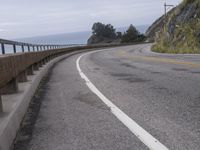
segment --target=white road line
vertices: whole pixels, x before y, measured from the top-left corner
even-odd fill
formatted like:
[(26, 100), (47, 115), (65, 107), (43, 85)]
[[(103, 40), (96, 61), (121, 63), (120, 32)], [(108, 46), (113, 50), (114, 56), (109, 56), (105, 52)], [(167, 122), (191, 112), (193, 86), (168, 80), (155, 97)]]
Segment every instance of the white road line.
[(85, 54), (84, 54), (79, 57), (76, 62), (77, 69), (82, 79), (84, 79), (86, 84), (92, 92), (96, 94), (110, 109), (112, 113), (136, 136), (151, 150), (169, 150), (166, 146), (161, 143), (156, 139), (149, 133), (140, 126), (133, 120), (121, 110), (115, 105), (106, 97), (102, 94), (88, 78), (82, 71), (80, 67), (80, 62), (81, 58), (92, 53), (96, 53), (94, 52), (90, 52)]

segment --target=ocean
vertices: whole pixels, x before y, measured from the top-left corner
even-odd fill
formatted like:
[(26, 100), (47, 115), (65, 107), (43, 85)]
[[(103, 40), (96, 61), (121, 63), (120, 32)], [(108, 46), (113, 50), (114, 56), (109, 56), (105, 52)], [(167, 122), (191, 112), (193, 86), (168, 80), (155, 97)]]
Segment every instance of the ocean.
[[(66, 33), (61, 34), (53, 35), (42, 36), (26, 38), (19, 39), (15, 39), (16, 41), (29, 43), (38, 44), (87, 44), (87, 41), (92, 34), (92, 32), (90, 31), (86, 31), (82, 32)], [(145, 33), (148, 27), (148, 25), (142, 25), (140, 26), (136, 26), (136, 27), (140, 33)], [(127, 27), (119, 27), (121, 28), (117, 28), (116, 31), (123, 32), (125, 32), (127, 29)]]
[[(82, 32), (67, 33), (52, 35), (40, 36), (36, 37), (32, 37), (16, 39), (12, 39), (12, 40), (20, 42), (35, 44), (63, 44), (67, 45), (76, 44), (80, 44), (82, 45), (87, 44), (87, 41), (92, 34), (92, 32), (90, 31), (84, 31)], [(148, 27), (148, 25), (142, 25), (140, 26), (136, 26), (136, 27), (140, 33), (145, 33)], [(6, 54), (7, 53), (13, 53), (13, 47), (10, 45), (5, 45)], [(125, 32), (126, 31), (128, 27), (119, 27), (121, 28), (117, 28), (116, 31), (123, 32)], [(18, 46), (16, 49), (17, 49), (17, 52), (21, 52), (21, 47)], [(27, 47), (25, 47), (25, 51), (28, 51)], [(1, 53), (1, 47), (0, 49), (0, 55)]]

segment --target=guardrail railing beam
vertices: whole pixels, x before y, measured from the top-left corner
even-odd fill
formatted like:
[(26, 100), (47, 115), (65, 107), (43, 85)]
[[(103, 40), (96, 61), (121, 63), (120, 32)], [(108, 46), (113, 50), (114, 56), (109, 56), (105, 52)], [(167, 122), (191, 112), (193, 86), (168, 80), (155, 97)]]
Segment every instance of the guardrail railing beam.
[[(33, 52), (38, 51), (57, 49), (68, 47), (70, 45), (56, 45), (58, 44), (52, 45), (46, 45), (46, 44), (44, 45), (25, 43), (13, 41), (2, 39), (0, 39), (1, 48), (1, 52), (2, 54), (6, 54), (6, 52), (5, 48), (8, 48), (4, 46), (6, 45), (10, 45), (13, 46), (13, 52), (16, 53), (20, 50), (18, 50), (19, 45), (21, 48), (21, 52), (23, 53), (25, 52), (25, 48), (28, 49), (28, 52), (32, 52), (33, 50)], [(77, 44), (72, 45), (74, 46)], [(81, 45), (76, 45), (79, 46)]]

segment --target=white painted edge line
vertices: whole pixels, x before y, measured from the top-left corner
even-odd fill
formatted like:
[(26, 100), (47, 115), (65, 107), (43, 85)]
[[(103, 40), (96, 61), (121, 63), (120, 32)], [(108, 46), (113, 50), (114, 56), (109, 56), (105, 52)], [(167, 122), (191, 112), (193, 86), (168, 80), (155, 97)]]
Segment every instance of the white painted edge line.
[[(149, 133), (140, 126), (133, 120), (121, 110), (115, 105), (106, 97), (102, 94), (88, 78), (82, 71), (80, 67), (80, 62), (81, 58), (92, 53), (97, 53), (95, 52), (90, 52), (80, 56), (76, 61), (76, 66), (79, 73), (82, 79), (86, 81), (85, 82), (89, 89), (101, 99), (110, 109), (113, 115), (115, 115), (130, 131), (138, 138), (151, 150), (169, 150), (166, 146), (161, 143), (156, 139)], [(104, 50), (99, 50), (102, 51)], [(98, 50), (97, 52), (99, 52)]]

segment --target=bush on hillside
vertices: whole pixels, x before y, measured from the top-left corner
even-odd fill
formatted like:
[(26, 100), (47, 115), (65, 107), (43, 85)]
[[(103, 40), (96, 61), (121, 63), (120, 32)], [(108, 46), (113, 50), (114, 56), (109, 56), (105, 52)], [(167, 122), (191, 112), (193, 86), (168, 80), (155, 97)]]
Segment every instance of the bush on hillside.
[(139, 34), (141, 33), (131, 24), (127, 31), (126, 31), (122, 37), (121, 42), (122, 43), (128, 43), (141, 42), (146, 40), (146, 38), (143, 34)]
[(94, 36), (95, 35), (98, 37), (112, 38), (116, 38), (116, 34), (115, 30), (117, 30), (110, 24), (105, 24), (98, 22), (96, 24), (95, 22), (92, 28), (92, 32)]

